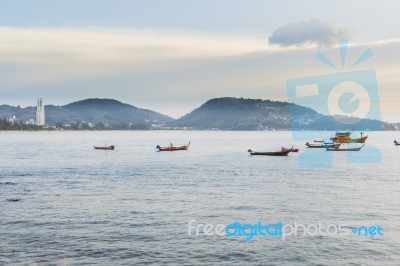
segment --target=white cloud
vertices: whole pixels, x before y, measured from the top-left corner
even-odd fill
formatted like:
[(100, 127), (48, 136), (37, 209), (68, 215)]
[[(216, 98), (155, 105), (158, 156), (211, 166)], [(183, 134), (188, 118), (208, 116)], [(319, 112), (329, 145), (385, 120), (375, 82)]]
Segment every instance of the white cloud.
[(266, 50), (267, 47), (263, 39), (235, 37), (212, 36), (160, 29), (146, 30), (99, 28), (18, 28), (0, 27), (0, 56), (2, 64), (20, 65), (23, 69), (30, 66), (55, 73), (56, 69), (65, 74), (72, 74), (108, 71), (116, 66), (148, 63), (169, 60), (178, 60), (239, 55)]
[(296, 45), (315, 44), (322, 46), (330, 46), (337, 43), (338, 39), (351, 39), (355, 34), (353, 30), (345, 28), (340, 26), (336, 23), (323, 20), (318, 18), (315, 18), (308, 21), (287, 24), (276, 30), (272, 34), (269, 38), (269, 44), (276, 44), (284, 46)]
[(66, 80), (113, 75), (128, 69), (152, 70), (156, 68), (166, 67), (189, 60), (206, 60), (229, 56), (241, 56), (245, 54), (273, 50), (263, 38), (235, 36), (222, 36), (162, 29), (132, 29), (110, 28), (32, 28), (0, 27), (0, 75), (3, 85), (28, 85), (55, 82), (62, 82)]
[(34, 82), (48, 82), (115, 74), (122, 70), (135, 68), (143, 70), (169, 66), (179, 62), (198, 60), (212, 60), (225, 57), (240, 56), (255, 53), (269, 53), (282, 52), (303, 49), (298, 47), (280, 47), (268, 44), (265, 38), (250, 36), (230, 36), (214, 35), (166, 29), (134, 29), (112, 28), (43, 28), (31, 27), (27, 28), (5, 27), (0, 27), (0, 68), (14, 70), (0, 72), (3, 84), (8, 82), (22, 84), (30, 84)]

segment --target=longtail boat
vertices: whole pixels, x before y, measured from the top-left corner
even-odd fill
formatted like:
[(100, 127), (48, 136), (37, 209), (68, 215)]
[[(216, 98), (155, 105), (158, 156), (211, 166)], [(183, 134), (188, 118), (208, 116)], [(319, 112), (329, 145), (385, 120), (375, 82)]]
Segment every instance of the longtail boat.
[(363, 132), (360, 133), (361, 137), (359, 138), (352, 139), (351, 136), (351, 132), (347, 131), (348, 132), (336, 132), (335, 136), (331, 138), (332, 141), (336, 143), (365, 143), (365, 142), (368, 137), (368, 134), (367, 136), (363, 136)]
[(360, 151), (361, 149), (364, 145), (364, 143), (362, 146), (353, 148), (328, 148), (327, 146), (326, 150), (329, 151)]
[(254, 152), (250, 149), (247, 151), (252, 155), (259, 155), (276, 156), (287, 156), (290, 151), (290, 150), (283, 151), (269, 152)]
[(158, 149), (158, 151), (170, 151), (187, 150), (189, 148), (190, 142), (186, 145), (178, 146), (173, 146), (172, 142), (170, 145), (171, 146), (163, 147), (162, 147), (159, 145), (156, 146), (156, 149)]
[(323, 147), (322, 143), (315, 144), (313, 143), (309, 144), (311, 143), (307, 142), (306, 142), (305, 146), (306, 144), (307, 148), (323, 148)]
[(398, 142), (395, 140), (394, 142), (395, 146), (399, 146), (400, 144), (400, 142)]
[(283, 152), (289, 150), (291, 152), (297, 152), (300, 150), (298, 148), (294, 148), (292, 147), (289, 149), (288, 149), (284, 147), (282, 147), (281, 150)]
[(323, 142), (316, 144), (307, 142), (305, 145), (309, 148), (328, 148), (326, 147), (333, 148), (338, 147), (342, 144), (340, 143), (327, 142)]
[(113, 145), (109, 145), (111, 146), (94, 146), (93, 145), (94, 149), (103, 150), (114, 150), (115, 148), (115, 146)]

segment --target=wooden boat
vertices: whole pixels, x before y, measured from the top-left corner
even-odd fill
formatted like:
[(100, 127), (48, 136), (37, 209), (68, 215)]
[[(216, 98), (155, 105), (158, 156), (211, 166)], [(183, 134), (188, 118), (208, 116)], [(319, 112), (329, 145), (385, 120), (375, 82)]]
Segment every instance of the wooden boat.
[(250, 149), (247, 151), (252, 155), (259, 155), (276, 156), (287, 156), (290, 151), (290, 149), (285, 151), (268, 152), (254, 152)]
[(326, 147), (333, 148), (338, 147), (342, 144), (340, 143), (335, 143), (323, 142), (316, 144), (311, 143), (311, 145), (308, 141), (305, 145), (309, 148), (328, 148)]
[(323, 142), (322, 146), (325, 148), (337, 148), (341, 146), (341, 143), (327, 142)]
[(298, 148), (294, 148), (292, 147), (289, 149), (288, 149), (284, 147), (282, 147), (281, 150), (283, 152), (289, 150), (291, 152), (297, 152), (300, 150)]
[(316, 143), (321, 143), (325, 141), (322, 139), (314, 139), (315, 144)]
[(394, 142), (395, 146), (399, 146), (400, 144), (400, 142), (398, 142), (395, 140)]
[(340, 147), (336, 148), (337, 147), (333, 148), (328, 148), (327, 146), (326, 150), (329, 151), (360, 151), (361, 149), (364, 145), (364, 143), (362, 146), (354, 148), (338, 148)]
[(115, 146), (113, 145), (108, 146), (104, 145), (106, 146), (94, 146), (93, 145), (94, 149), (103, 150), (114, 150)]
[(162, 147), (158, 145), (157, 144), (156, 149), (158, 149), (158, 151), (170, 151), (187, 150), (189, 148), (190, 142), (186, 145), (178, 146), (173, 146), (172, 142), (170, 145), (171, 146), (163, 147)]
[(309, 148), (323, 148), (323, 147), (322, 143), (315, 144), (311, 143), (311, 144), (308, 142), (307, 141), (305, 145)]
[(368, 137), (368, 135), (363, 137), (363, 132), (360, 133), (361, 137), (360, 138), (352, 139), (351, 136), (351, 132), (347, 131), (348, 132), (336, 132), (335, 137), (332, 137), (331, 140), (336, 143), (365, 143), (365, 142)]

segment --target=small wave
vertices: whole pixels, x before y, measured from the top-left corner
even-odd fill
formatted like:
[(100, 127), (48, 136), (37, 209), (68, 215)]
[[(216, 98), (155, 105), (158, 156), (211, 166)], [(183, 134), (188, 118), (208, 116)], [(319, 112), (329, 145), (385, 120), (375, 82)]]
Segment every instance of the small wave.
[(111, 222), (112, 221), (104, 220), (100, 220), (96, 221), (89, 221), (85, 223), (87, 224), (110, 224)]
[(10, 182), (0, 182), (0, 185), (15, 185), (18, 183)]
[(31, 174), (27, 173), (8, 173), (10, 174), (6, 174), (10, 177), (20, 177), (31, 176)]
[(257, 209), (253, 206), (237, 206), (229, 209), (233, 210), (250, 210)]
[(21, 199), (15, 198), (9, 198), (11, 199), (6, 199), (7, 201), (12, 202), (16, 202), (21, 201)]

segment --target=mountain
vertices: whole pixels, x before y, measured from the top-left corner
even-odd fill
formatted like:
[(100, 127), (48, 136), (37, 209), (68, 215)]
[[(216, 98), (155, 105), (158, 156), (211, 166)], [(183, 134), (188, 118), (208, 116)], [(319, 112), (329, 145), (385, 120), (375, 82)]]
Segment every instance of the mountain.
[[(400, 126), (375, 120), (359, 119), (353, 117), (325, 116), (310, 108), (290, 103), (277, 101), (224, 97), (209, 100), (190, 113), (176, 120), (172, 118), (150, 110), (142, 109), (111, 99), (88, 99), (75, 102), (63, 106), (45, 105), (46, 124), (50, 125), (63, 124), (65, 128), (80, 129), (140, 129), (163, 128), (209, 129), (230, 130), (327, 130), (331, 131), (342, 130), (395, 130)], [(36, 118), (36, 107), (29, 107), (23, 108), (6, 105), (0, 105), (0, 116), (15, 116), (21, 121), (25, 121)], [(348, 124), (341, 124), (336, 120), (343, 121)], [(89, 127), (88, 123), (96, 124)]]
[[(346, 130), (348, 126), (344, 126), (336, 121), (335, 117), (323, 115), (309, 108), (290, 103), (275, 101), (256, 99), (250, 99), (226, 97), (211, 99), (190, 113), (178, 119), (167, 124), (167, 126), (174, 127), (182, 127), (196, 129), (246, 130), (270, 130), (274, 129), (279, 130)], [(394, 126), (388, 123), (383, 123), (379, 121), (366, 119), (363, 119), (357, 123), (350, 125), (350, 130), (364, 130), (368, 129), (373, 130), (395, 130)]]
[[(53, 125), (57, 123), (80, 123), (84, 122), (89, 123), (105, 123), (113, 125), (124, 124), (130, 124), (140, 126), (150, 126), (151, 124), (162, 125), (173, 120), (172, 118), (150, 110), (137, 108), (137, 107), (117, 101), (118, 100), (93, 98), (74, 102), (63, 106), (45, 105), (46, 124)], [(4, 116), (10, 116), (15, 115), (19, 120), (24, 121), (31, 119), (35, 119), (36, 113), (36, 107), (29, 107), (23, 108), (6, 105), (0, 105), (0, 113)]]
[(279, 102), (275, 102), (267, 100), (236, 98), (225, 97), (212, 99), (208, 101), (190, 113), (176, 120), (169, 123), (168, 126), (177, 127), (187, 127), (197, 129), (211, 129), (234, 130), (254, 130), (280, 128), (285, 129), (290, 129), (290, 122), (287, 103)]
[(0, 105), (0, 117), (2, 116), (9, 117), (16, 116), (19, 120), (26, 121), (30, 119), (35, 119), (36, 117), (36, 107), (31, 107), (21, 108), (20, 106), (14, 107), (16, 106), (4, 105)]
[[(167, 116), (150, 110), (137, 108), (137, 107), (114, 100), (110, 99), (99, 99), (96, 98), (92, 99), (88, 99), (72, 103), (62, 106), (57, 109), (52, 106), (48, 107), (52, 109), (46, 109), (46, 119), (50, 119), (50, 121), (65, 121), (69, 122), (76, 121), (84, 121), (94, 123), (99, 123), (99, 122), (115, 124), (121, 124), (125, 123), (140, 124), (152, 123), (157, 124), (165, 124), (165, 123), (173, 120), (172, 118)], [(66, 117), (61, 120), (59, 119), (64, 115)], [(51, 114), (47, 114), (50, 110)]]

